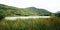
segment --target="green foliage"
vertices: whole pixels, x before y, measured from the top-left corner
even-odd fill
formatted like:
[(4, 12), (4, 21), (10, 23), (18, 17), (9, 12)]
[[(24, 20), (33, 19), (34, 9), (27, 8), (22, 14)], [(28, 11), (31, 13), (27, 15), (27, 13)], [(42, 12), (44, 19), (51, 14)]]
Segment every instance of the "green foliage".
[(0, 20), (1, 20), (5, 17), (3, 15), (0, 15)]
[(0, 20), (2, 20), (5, 16), (5, 11), (1, 10), (0, 11)]
[(44, 9), (41, 9), (33, 7), (28, 7), (30, 8), (26, 8), (26, 10), (37, 14), (37, 15), (44, 16), (50, 16), (52, 13)]
[(4, 20), (0, 22), (0, 30), (60, 30), (60, 18), (56, 17), (52, 17), (50, 18), (44, 18), (32, 19), (23, 19), (11, 20)]
[(34, 7), (24, 8), (18, 8), (14, 7), (1, 4), (0, 5), (0, 10), (3, 11), (6, 16), (41, 16), (39, 15), (44, 16), (48, 16), (52, 13), (44, 9), (39, 9)]

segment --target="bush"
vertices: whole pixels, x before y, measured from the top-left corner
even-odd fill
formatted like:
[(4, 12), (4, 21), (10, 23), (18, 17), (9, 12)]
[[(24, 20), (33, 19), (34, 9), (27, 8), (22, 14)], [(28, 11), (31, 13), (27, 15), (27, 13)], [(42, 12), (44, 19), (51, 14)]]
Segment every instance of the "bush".
[(4, 14), (0, 14), (0, 20), (4, 19), (5, 17), (5, 15)]
[(0, 20), (1, 20), (5, 17), (7, 13), (4, 12), (6, 11), (0, 10)]
[(1, 20), (5, 17), (3, 15), (0, 15), (0, 20)]

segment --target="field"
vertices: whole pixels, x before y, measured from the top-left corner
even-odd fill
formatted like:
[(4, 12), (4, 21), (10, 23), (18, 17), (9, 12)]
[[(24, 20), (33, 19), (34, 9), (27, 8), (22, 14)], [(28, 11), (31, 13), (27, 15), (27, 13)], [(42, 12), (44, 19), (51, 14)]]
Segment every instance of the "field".
[(0, 23), (0, 30), (60, 30), (60, 19), (57, 17), (53, 17), (51, 18), (43, 18), (31, 19), (26, 19), (22, 20), (24, 19), (11, 20), (1, 20)]

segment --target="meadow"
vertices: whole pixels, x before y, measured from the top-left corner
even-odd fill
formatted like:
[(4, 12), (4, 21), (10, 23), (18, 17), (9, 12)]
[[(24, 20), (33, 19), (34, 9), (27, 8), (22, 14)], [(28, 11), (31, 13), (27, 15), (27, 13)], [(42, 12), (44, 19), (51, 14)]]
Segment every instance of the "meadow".
[(52, 17), (50, 18), (42, 18), (30, 19), (23, 19), (11, 20), (4, 20), (6, 19), (0, 20), (0, 30), (60, 30), (60, 18), (56, 17)]

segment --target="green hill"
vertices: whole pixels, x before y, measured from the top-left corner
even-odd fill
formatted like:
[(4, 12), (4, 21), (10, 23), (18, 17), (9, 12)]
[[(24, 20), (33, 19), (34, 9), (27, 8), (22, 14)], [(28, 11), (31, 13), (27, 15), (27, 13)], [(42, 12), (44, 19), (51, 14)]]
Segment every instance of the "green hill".
[(26, 8), (27, 11), (37, 13), (38, 15), (47, 16), (51, 15), (51, 12), (48, 11), (44, 9), (39, 9), (34, 7), (33, 7)]
[(6, 5), (0, 4), (0, 14), (7, 16), (44, 16), (42, 15), (47, 16), (48, 16), (52, 13), (44, 9), (40, 9), (33, 7), (23, 8), (19, 8)]

